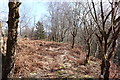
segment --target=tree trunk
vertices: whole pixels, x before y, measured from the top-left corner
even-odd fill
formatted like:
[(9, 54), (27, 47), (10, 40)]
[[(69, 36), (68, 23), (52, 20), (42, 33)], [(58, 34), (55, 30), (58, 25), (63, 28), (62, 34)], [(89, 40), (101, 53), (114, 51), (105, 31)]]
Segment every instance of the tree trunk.
[(7, 45), (7, 49), (4, 63), (3, 68), (2, 72), (3, 70), (2, 78), (3, 80), (7, 80), (8, 79), (8, 75), (9, 75), (14, 66), (15, 58), (15, 50), (17, 42), (17, 38), (18, 32), (17, 33), (19, 18), (19, 7), (20, 3), (15, 1), (11, 2), (9, 0), (8, 7), (9, 5), (9, 9), (8, 24), (8, 34)]
[(72, 46), (70, 47), (74, 48), (75, 38), (75, 36), (73, 36), (72, 39)]
[(20, 25), (20, 38), (22, 35), (22, 29)]
[(0, 52), (2, 52), (2, 22), (0, 20)]
[(61, 37), (59, 41), (59, 42), (63, 42), (64, 38), (65, 37)]
[(90, 52), (90, 44), (91, 43), (87, 42), (88, 51), (86, 57), (85, 64), (87, 64), (89, 60)]
[[(110, 64), (109, 60), (104, 60), (106, 61), (102, 61), (101, 68), (101, 75), (104, 77), (102, 79), (105, 80), (109, 80), (109, 76), (110, 72), (109, 73)], [(101, 80), (101, 77), (100, 79)]]
[(106, 66), (105, 67), (104, 77), (104, 80), (109, 80), (109, 72), (110, 74), (109, 70), (110, 66), (110, 63), (107, 59), (105, 62)]
[(106, 61), (102, 60), (101, 67), (101, 75), (103, 75), (105, 66), (105, 62)]

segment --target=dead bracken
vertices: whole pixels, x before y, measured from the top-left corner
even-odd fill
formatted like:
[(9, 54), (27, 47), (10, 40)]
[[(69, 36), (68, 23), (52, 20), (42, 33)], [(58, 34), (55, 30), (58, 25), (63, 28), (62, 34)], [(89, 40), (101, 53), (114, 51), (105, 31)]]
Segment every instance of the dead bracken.
[[(101, 61), (99, 59), (92, 57), (90, 57), (90, 59), (89, 64), (85, 65), (83, 65), (85, 60), (86, 53), (82, 50), (82, 48), (75, 46), (75, 48), (71, 49), (71, 47), (69, 44), (65, 43), (61, 43), (45, 41), (37, 40), (29, 40), (19, 39), (17, 47), (17, 52), (15, 66), (14, 73), (12, 73), (12, 77), (16, 78), (20, 77), (44, 78), (60, 78), (60, 77), (64, 78), (68, 77), (69, 78), (98, 78), (100, 73), (100, 65)], [(110, 70), (110, 78), (114, 77), (113, 73), (114, 74), (116, 74), (115, 77), (118, 78), (118, 72), (117, 72), (120, 68), (115, 65), (116, 64), (110, 63), (112, 64)]]

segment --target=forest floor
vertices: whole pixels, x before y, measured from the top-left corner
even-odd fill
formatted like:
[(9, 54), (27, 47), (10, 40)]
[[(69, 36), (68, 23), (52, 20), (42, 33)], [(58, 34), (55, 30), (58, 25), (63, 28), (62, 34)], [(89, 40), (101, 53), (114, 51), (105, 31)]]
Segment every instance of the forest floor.
[[(61, 43), (45, 41), (38, 40), (20, 39), (19, 38), (17, 46), (17, 50), (15, 66), (14, 72), (12, 75), (12, 77), (16, 78), (20, 77), (19, 78), (25, 77), (23, 78), (67, 78), (98, 78), (100, 73), (100, 66), (101, 60), (100, 60), (96, 58), (91, 56), (90, 59), (89, 64), (85, 65), (83, 65), (85, 58), (86, 54), (82, 49), (82, 48), (76, 45), (75, 46), (72, 50), (70, 44), (66, 43)], [(120, 71), (120, 67), (116, 66), (115, 64), (111, 62), (110, 73), (110, 78), (117, 77), (115, 78), (120, 78), (119, 75), (120, 75), (118, 71)]]

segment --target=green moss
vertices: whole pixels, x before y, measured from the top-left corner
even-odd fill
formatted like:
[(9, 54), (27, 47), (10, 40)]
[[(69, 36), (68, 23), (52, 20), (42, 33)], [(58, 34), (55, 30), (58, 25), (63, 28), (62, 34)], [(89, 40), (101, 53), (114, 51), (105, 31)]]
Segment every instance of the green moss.
[(87, 75), (82, 75), (81, 78), (95, 78), (93, 76)]
[(65, 69), (65, 67), (64, 66), (60, 66), (59, 69)]

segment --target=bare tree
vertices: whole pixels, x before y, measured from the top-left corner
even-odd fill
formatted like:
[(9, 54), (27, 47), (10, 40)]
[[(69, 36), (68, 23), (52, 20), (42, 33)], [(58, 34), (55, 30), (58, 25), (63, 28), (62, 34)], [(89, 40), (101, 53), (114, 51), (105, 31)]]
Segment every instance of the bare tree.
[[(80, 10), (80, 3), (79, 3), (76, 2), (72, 4), (74, 5), (68, 13), (67, 11), (67, 16), (68, 14), (67, 18), (69, 22), (70, 32), (72, 36), (72, 43), (71, 47), (74, 48), (75, 40), (76, 35), (77, 37), (78, 28), (81, 24), (80, 19), (80, 13), (81, 15)], [(73, 13), (70, 13), (71, 12)]]
[(29, 22), (30, 24), (31, 17), (29, 15), (30, 9), (28, 7), (24, 6), (22, 6), (21, 13), (21, 15), (19, 25), (19, 32), (20, 36), (24, 36), (22, 34), (22, 30), (27, 27), (28, 27)]
[(90, 11), (88, 7), (87, 5), (86, 7), (86, 4), (81, 2), (79, 6), (81, 6), (78, 8), (82, 8), (80, 11), (81, 15), (80, 13), (79, 19), (80, 17), (79, 23), (80, 21), (79, 25), (79, 29), (77, 37), (81, 38), (77, 41), (79, 41), (79, 43), (83, 44), (83, 47), (86, 52), (87, 52), (86, 57), (85, 64), (88, 63), (90, 54), (92, 51), (91, 47), (92, 47), (93, 39), (92, 35), (93, 36), (96, 29), (94, 26), (95, 26), (93, 22), (94, 22), (91, 16), (90, 15)]
[[(104, 80), (108, 80), (109, 79), (109, 75), (110, 71), (109, 73), (110, 64), (110, 60), (112, 57), (116, 47), (116, 41), (120, 32), (120, 26), (119, 28), (120, 22), (120, 15), (117, 14), (117, 11), (119, 7), (120, 2), (110, 2), (111, 8), (111, 10), (107, 13), (105, 13), (104, 9), (103, 11), (104, 8), (102, 0), (101, 0), (100, 4), (100, 8), (101, 12), (100, 11), (101, 16), (100, 17), (101, 19), (98, 18), (94, 2), (92, 2), (93, 9), (94, 13), (92, 14), (91, 12), (91, 14), (93, 18), (96, 23), (99, 30), (99, 35), (97, 32), (96, 35), (99, 41), (102, 55), (101, 71), (101, 76), (103, 76)], [(106, 26), (109, 24), (105, 24), (109, 21), (110, 22), (110, 26)], [(111, 21), (108, 20), (111, 19)]]
[(83, 34), (82, 32), (83, 36), (85, 42), (84, 42), (87, 46), (86, 45), (87, 53), (85, 63), (86, 65), (88, 63), (91, 51), (91, 48), (93, 39), (92, 38), (94, 37), (92, 37), (95, 31), (94, 26), (94, 25), (91, 20), (93, 19), (88, 20), (90, 21), (84, 20), (83, 19), (84, 23), (83, 21), (84, 26), (83, 29), (84, 27), (84, 31)]
[(49, 11), (51, 18), (51, 29), (52, 33), (51, 31), (51, 37), (53, 41), (55, 41), (62, 42), (64, 39), (67, 32), (69, 28), (68, 22), (66, 18), (66, 14), (65, 14), (69, 8), (69, 5), (66, 3), (62, 3), (58, 2), (56, 3), (50, 3), (49, 6)]

